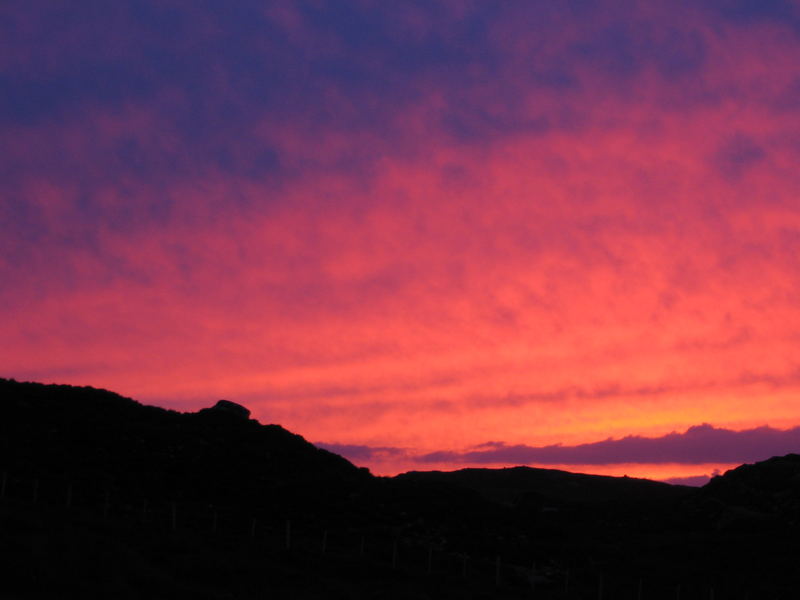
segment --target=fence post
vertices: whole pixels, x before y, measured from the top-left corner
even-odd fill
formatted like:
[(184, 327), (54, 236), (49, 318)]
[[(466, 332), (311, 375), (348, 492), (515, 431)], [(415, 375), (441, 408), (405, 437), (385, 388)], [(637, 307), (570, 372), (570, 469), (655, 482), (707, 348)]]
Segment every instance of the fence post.
[(328, 531), (326, 530), (323, 531), (322, 544), (322, 554), (325, 555), (327, 549)]
[(570, 576), (570, 572), (568, 568), (567, 567), (565, 574), (564, 592), (565, 596), (568, 596), (569, 590)]
[(604, 585), (602, 573), (598, 573), (598, 600), (602, 600), (603, 598), (603, 583)]
[(428, 551), (427, 570), (428, 574), (432, 573), (432, 565), (433, 551), (433, 547), (431, 544), (428, 549)]
[(286, 519), (285, 530), (285, 546), (288, 551), (291, 547), (291, 521)]
[(638, 583), (637, 600), (642, 600), (643, 596), (643, 580), (640, 576)]
[(37, 503), (38, 499), (38, 494), (39, 482), (38, 478), (34, 480), (33, 484), (33, 488), (32, 499), (34, 504)]
[(171, 502), (171, 530), (176, 532), (177, 528), (177, 507), (175, 502)]
[(465, 578), (467, 577), (467, 566), (468, 556), (465, 552), (462, 557), (462, 577)]
[(393, 544), (392, 563), (392, 568), (395, 569), (397, 568), (398, 556), (398, 544), (396, 539)]
[(495, 575), (495, 585), (498, 586), (500, 585), (501, 565), (501, 559), (499, 555), (496, 556)]
[(72, 498), (72, 484), (68, 483), (66, 492), (65, 505), (67, 508), (71, 508)]
[(144, 498), (142, 503), (141, 516), (141, 521), (143, 524), (146, 523), (147, 519), (147, 515), (148, 503), (147, 498)]
[(255, 539), (257, 523), (257, 520), (254, 516), (252, 519), (250, 531), (250, 537)]
[(359, 556), (363, 557), (365, 552), (365, 537), (363, 534), (360, 539), (360, 543)]
[(217, 532), (218, 520), (218, 514), (215, 508), (212, 509), (213, 512), (212, 515), (212, 532), (215, 533)]

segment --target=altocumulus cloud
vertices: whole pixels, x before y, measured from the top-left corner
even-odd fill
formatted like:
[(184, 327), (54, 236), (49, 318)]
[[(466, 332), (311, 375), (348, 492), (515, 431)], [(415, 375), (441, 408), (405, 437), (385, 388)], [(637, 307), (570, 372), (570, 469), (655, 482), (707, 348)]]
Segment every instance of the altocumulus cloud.
[[(688, 445), (692, 435), (652, 442), (635, 438), (579, 447), (511, 446), (535, 440), (600, 440), (620, 432), (668, 431), (674, 422), (798, 426), (796, 348), (800, 325), (796, 302), (800, 178), (796, 177), (800, 6), (790, 1), (718, 0), (623, 2), (346, 2), (330, 0), (208, 2), (139, 0), (73, 3), (2, 0), (0, 8), (0, 243), (1, 366), (8, 376), (104, 387), (185, 411), (226, 396), (247, 403), (258, 418), (274, 420), (309, 438), (351, 444), (340, 452), (388, 471), (422, 464), (424, 452), (450, 451), (454, 462), (581, 460), (644, 460), (663, 445)], [(488, 438), (506, 443), (475, 447)]]

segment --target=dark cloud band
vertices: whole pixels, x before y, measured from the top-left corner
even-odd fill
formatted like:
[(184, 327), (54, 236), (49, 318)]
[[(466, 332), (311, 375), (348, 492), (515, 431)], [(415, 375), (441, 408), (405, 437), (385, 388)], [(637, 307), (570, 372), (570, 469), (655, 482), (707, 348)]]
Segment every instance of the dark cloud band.
[(800, 427), (783, 430), (766, 426), (738, 431), (703, 424), (691, 427), (683, 433), (674, 432), (660, 437), (650, 438), (635, 435), (578, 445), (533, 446), (521, 444), (510, 445), (503, 442), (489, 442), (465, 451), (438, 451), (420, 455), (409, 455), (407, 450), (400, 448), (373, 447), (363, 445), (319, 444), (323, 447), (357, 461), (378, 460), (403, 456), (421, 464), (446, 463), (460, 464), (513, 465), (524, 464), (533, 465), (683, 464), (694, 465), (713, 463), (746, 463), (794, 452), (800, 452)]
[(683, 433), (674, 432), (661, 437), (653, 438), (634, 436), (577, 445), (552, 445), (548, 446), (508, 445), (502, 442), (493, 442), (476, 449), (463, 452), (434, 452), (417, 457), (420, 462), (443, 462), (447, 461), (473, 463), (538, 464), (549, 465), (560, 464), (600, 465), (630, 463), (649, 464), (677, 463), (682, 464), (724, 463), (741, 463), (759, 460), (800, 450), (800, 427), (784, 430), (775, 429), (767, 426), (740, 431), (718, 428), (708, 424), (691, 427)]

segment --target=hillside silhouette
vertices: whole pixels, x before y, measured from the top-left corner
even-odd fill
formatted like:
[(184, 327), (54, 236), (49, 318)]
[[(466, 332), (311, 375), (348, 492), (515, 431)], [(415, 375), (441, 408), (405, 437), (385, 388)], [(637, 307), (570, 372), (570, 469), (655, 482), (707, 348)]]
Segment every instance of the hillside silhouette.
[(684, 486), (672, 485), (647, 479), (580, 474), (560, 470), (535, 468), (521, 466), (501, 469), (469, 468), (451, 472), (431, 471), (421, 472), (415, 471), (398, 475), (400, 481), (416, 481), (448, 483), (475, 490), (491, 500), (506, 503), (525, 503), (538, 502), (543, 505), (582, 504), (660, 504), (671, 501), (688, 494), (691, 490)]
[(248, 409), (228, 400), (191, 414), (144, 405), (105, 390), (0, 380), (0, 559), (3, 571), (0, 598), (590, 598), (675, 598), (677, 589), (683, 598), (789, 598), (800, 586), (795, 564), (800, 523), (800, 455), (790, 455), (739, 467), (697, 489), (632, 478), (596, 476), (525, 467), (408, 473), (392, 478), (378, 477), (276, 425), (263, 425), (250, 418)]

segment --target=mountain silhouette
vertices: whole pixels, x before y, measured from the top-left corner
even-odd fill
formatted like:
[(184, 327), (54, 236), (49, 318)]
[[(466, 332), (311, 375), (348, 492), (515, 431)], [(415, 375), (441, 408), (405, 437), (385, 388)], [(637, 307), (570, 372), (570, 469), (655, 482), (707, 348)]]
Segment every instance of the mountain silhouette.
[(295, 491), (287, 500), (297, 504), (301, 489), (312, 486), (317, 497), (320, 490), (333, 492), (348, 490), (370, 476), (342, 457), (318, 448), (277, 425), (262, 425), (248, 418), (248, 409), (222, 399), (213, 407), (194, 413), (182, 413), (149, 406), (104, 390), (66, 386), (25, 384), (4, 380), (0, 382), (0, 393), (5, 399), (0, 404), (0, 435), (5, 462), (14, 470), (42, 478), (71, 480), (85, 489), (97, 488), (114, 494), (145, 498), (165, 497), (215, 503), (241, 502), (248, 498), (269, 496), (273, 502), (281, 501), (285, 488)]
[(753, 464), (745, 464), (712, 479), (696, 494), (688, 498), (685, 504), (686, 511), (698, 522), (719, 530), (746, 531), (779, 531), (800, 526), (800, 454), (790, 454), (782, 457), (775, 457)]
[(667, 484), (646, 479), (570, 473), (562, 470), (534, 468), (520, 466), (500, 469), (468, 468), (452, 472), (430, 471), (423, 472), (413, 471), (399, 475), (397, 479), (448, 483), (472, 489), (489, 499), (508, 504), (529, 503), (533, 501), (552, 506), (582, 504), (658, 504), (674, 500), (691, 492), (692, 488)]
[(247, 408), (225, 399), (197, 412), (183, 413), (145, 405), (102, 389), (0, 381), (0, 598), (443, 598), (638, 598), (674, 598), (677, 585), (685, 598), (790, 597), (800, 586), (795, 564), (800, 504), (800, 456), (790, 455), (735, 469), (697, 489), (632, 478), (596, 476), (524, 467), (407, 473), (392, 478), (376, 476), (276, 425), (263, 425), (252, 419)]

